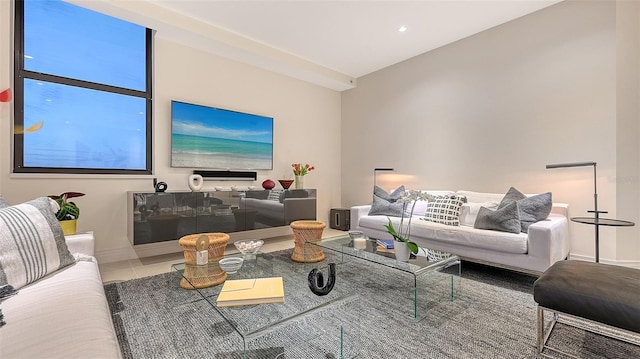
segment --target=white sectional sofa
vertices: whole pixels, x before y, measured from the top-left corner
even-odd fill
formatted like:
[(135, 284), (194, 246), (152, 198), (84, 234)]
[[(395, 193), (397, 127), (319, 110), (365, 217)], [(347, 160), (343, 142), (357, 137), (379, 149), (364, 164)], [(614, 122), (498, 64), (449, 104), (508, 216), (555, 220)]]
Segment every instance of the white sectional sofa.
[(104, 291), (97, 263), (93, 256), (94, 238), (92, 233), (85, 233), (65, 237), (68, 249), (75, 256), (75, 263), (60, 269), (32, 283), (18, 289), (18, 293), (1, 301), (0, 305), (6, 324), (0, 328), (0, 358), (120, 358), (121, 354)]
[[(421, 247), (454, 253), (464, 259), (539, 275), (554, 263), (567, 257), (570, 249), (568, 231), (568, 204), (553, 203), (550, 213), (546, 219), (529, 225), (528, 233), (510, 233), (492, 230), (474, 228), (475, 217), (480, 206), (500, 202), (505, 194), (483, 193), (468, 191), (432, 191), (436, 194), (449, 193), (465, 196), (467, 201), (462, 207), (459, 226), (446, 225), (423, 220), (424, 213), (415, 212), (411, 223), (411, 240)], [(392, 239), (383, 226), (388, 223), (389, 218), (397, 229), (401, 218), (382, 215), (368, 215), (372, 205), (351, 206), (351, 229), (362, 231), (371, 238)]]

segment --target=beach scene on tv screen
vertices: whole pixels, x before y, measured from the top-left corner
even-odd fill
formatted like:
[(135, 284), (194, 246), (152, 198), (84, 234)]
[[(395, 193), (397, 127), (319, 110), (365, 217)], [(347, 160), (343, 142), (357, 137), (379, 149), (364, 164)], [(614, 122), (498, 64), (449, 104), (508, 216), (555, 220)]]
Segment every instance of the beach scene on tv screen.
[(273, 118), (204, 106), (172, 101), (172, 167), (185, 167), (219, 169), (272, 169), (273, 139)]

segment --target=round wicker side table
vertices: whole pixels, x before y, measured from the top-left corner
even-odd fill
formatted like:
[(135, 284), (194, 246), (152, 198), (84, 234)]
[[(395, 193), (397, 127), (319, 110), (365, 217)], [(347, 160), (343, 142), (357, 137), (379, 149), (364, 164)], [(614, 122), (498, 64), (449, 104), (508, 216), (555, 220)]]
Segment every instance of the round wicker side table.
[[(185, 258), (185, 268), (183, 276), (180, 282), (181, 287), (187, 289), (196, 289), (214, 286), (223, 283), (227, 277), (227, 273), (222, 270), (219, 265), (219, 260), (223, 258), (225, 249), (230, 237), (227, 233), (199, 233), (185, 236), (179, 239), (179, 243), (183, 249)], [(208, 265), (196, 265), (197, 254), (196, 243), (201, 236), (205, 236), (209, 238), (208, 255)]]
[(303, 220), (301, 221), (295, 221), (290, 224), (294, 234), (295, 244), (291, 259), (296, 262), (317, 262), (321, 261), (326, 257), (321, 247), (317, 246), (305, 246), (305, 242), (316, 242), (321, 240), (322, 234), (326, 224), (320, 221)]

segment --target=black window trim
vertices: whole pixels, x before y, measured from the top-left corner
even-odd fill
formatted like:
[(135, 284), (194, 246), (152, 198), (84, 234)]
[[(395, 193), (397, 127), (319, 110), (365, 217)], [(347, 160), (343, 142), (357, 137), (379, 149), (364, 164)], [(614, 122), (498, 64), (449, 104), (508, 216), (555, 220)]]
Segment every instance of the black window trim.
[(23, 173), (44, 174), (49, 173), (72, 174), (147, 175), (153, 174), (153, 98), (152, 94), (153, 54), (153, 29), (146, 28), (146, 91), (133, 90), (119, 87), (36, 72), (24, 69), (24, 0), (15, 0), (14, 52), (14, 126), (24, 125), (24, 101), (23, 96), (25, 79), (31, 79), (72, 86), (144, 98), (146, 102), (146, 168), (138, 170), (116, 169), (72, 168), (24, 167), (23, 153), (24, 149), (24, 134), (13, 133), (13, 173)]

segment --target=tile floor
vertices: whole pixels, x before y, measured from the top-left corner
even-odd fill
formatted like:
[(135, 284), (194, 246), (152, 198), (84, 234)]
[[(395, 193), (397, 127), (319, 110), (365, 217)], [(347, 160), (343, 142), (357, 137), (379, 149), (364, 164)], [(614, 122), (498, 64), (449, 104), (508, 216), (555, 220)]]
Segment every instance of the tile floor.
[[(150, 276), (163, 273), (170, 272), (172, 264), (184, 262), (183, 252), (181, 252), (157, 256), (141, 258), (103, 264), (99, 264), (99, 267), (103, 283), (108, 283), (122, 281)], [(292, 248), (294, 247), (293, 235), (288, 236), (270, 238), (266, 239), (261, 251), (268, 252)], [(342, 231), (326, 228), (323, 232), (323, 238), (340, 235), (347, 233)], [(231, 242), (227, 247), (225, 253), (237, 253), (236, 249)]]

